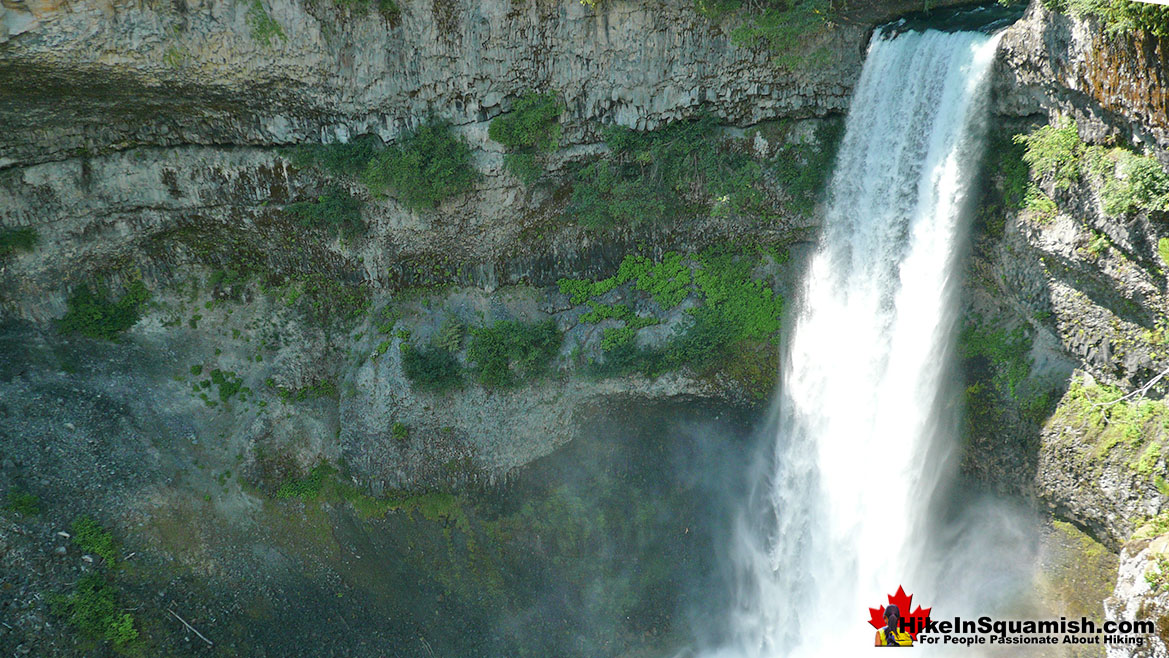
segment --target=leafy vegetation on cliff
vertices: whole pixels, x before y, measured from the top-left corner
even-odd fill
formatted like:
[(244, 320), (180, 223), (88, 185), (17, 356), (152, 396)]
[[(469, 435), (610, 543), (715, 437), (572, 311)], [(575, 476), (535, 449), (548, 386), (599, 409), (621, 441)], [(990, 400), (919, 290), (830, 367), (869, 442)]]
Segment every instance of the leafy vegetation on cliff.
[(831, 58), (828, 49), (818, 45), (815, 41), (830, 29), (835, 9), (833, 0), (695, 0), (698, 11), (712, 20), (721, 20), (730, 15), (736, 15), (741, 22), (731, 32), (732, 42), (742, 46), (767, 48), (772, 54), (775, 65), (788, 69), (823, 65)]
[(517, 100), (509, 113), (501, 115), (492, 120), (489, 126), (489, 137), (508, 148), (510, 152), (505, 155), (505, 166), (525, 184), (531, 184), (543, 173), (543, 167), (540, 161), (543, 155), (556, 149), (559, 145), (561, 127), (558, 120), (565, 107), (554, 91), (545, 93), (528, 92)]
[(134, 617), (119, 600), (121, 595), (112, 574), (108, 571), (116, 566), (119, 556), (117, 543), (111, 533), (88, 516), (77, 518), (72, 527), (73, 535), (72, 540), (82, 551), (100, 556), (104, 570), (84, 574), (69, 594), (51, 599), (52, 607), (57, 615), (63, 617), (93, 645), (108, 644), (117, 654), (134, 654), (141, 650), (139, 636)]
[(673, 219), (682, 214), (692, 214), (697, 211), (723, 213), (759, 210), (764, 200), (762, 167), (744, 152), (724, 143), (717, 134), (715, 118), (706, 116), (696, 120), (677, 122), (659, 130), (641, 132), (618, 126), (605, 128), (604, 135), (612, 156), (586, 165), (576, 172), (568, 214), (586, 228), (605, 229), (618, 226), (631, 227)]
[(0, 260), (19, 251), (31, 251), (35, 246), (38, 241), (38, 236), (35, 230), (29, 227), (15, 229), (6, 229), (0, 230)]
[[(597, 281), (562, 279), (558, 287), (576, 303), (588, 303), (592, 310), (579, 318), (583, 323), (617, 319), (624, 325), (605, 330), (603, 342), (604, 360), (592, 366), (593, 373), (604, 376), (640, 372), (651, 377), (685, 366), (698, 372), (721, 373), (738, 381), (748, 392), (761, 397), (768, 393), (774, 378), (772, 357), (783, 308), (783, 298), (754, 273), (757, 265), (780, 262), (785, 256), (774, 253), (751, 253), (725, 248), (714, 248), (686, 257), (671, 251), (656, 262), (638, 255), (627, 255), (615, 276)], [(693, 293), (703, 304), (685, 311), (690, 317), (662, 347), (640, 347), (635, 340), (638, 330), (657, 323), (656, 318), (636, 316), (624, 305), (604, 305), (595, 299), (628, 282), (651, 296), (665, 310), (672, 309)]]
[(1146, 31), (1157, 36), (1169, 36), (1169, 8), (1135, 0), (1041, 0), (1043, 5), (1050, 10), (1081, 16), (1094, 16), (1100, 20), (1108, 33), (1115, 34), (1138, 30)]
[(1122, 390), (1076, 376), (1050, 420), (1050, 426), (1058, 431), (1061, 438), (1070, 432), (1077, 443), (1085, 443), (1093, 449), (1082, 458), (1092, 465), (1103, 459), (1123, 459), (1132, 470), (1158, 489), (1169, 492), (1169, 486), (1164, 477), (1163, 447), (1169, 439), (1169, 407), (1163, 401), (1125, 395)]
[(478, 383), (491, 388), (508, 388), (537, 378), (545, 374), (553, 357), (559, 352), (562, 337), (553, 320), (529, 324), (510, 320), (498, 322), (491, 326), (471, 329), (471, 338), (467, 351), (467, 359), (471, 366), (471, 374)]
[[(1083, 142), (1073, 121), (1066, 119), (1056, 124), (1042, 126), (1029, 134), (1017, 135), (1014, 140), (1025, 147), (1023, 159), (1029, 165), (1033, 183), (1048, 177), (1052, 178), (1057, 189), (1067, 189), (1074, 183), (1088, 176), (1097, 178), (1101, 184), (1101, 197), (1105, 213), (1116, 216), (1148, 211), (1169, 211), (1169, 175), (1157, 160), (1149, 155), (1141, 155), (1123, 147), (1088, 146)], [(1027, 193), (1028, 198), (1032, 198), (1035, 192), (1029, 189)]]
[(272, 18), (265, 8), (262, 0), (253, 0), (248, 9), (245, 17), (252, 39), (257, 43), (267, 47), (271, 47), (276, 39), (282, 42), (287, 41), (287, 37), (279, 23)]
[(395, 145), (379, 152), (368, 162), (362, 178), (373, 194), (393, 193), (405, 206), (415, 210), (427, 210), (435, 208), (443, 199), (470, 191), (478, 175), (471, 162), (471, 151), (466, 142), (454, 134), (449, 124), (444, 122), (432, 122), (402, 136)]
[(78, 333), (93, 338), (112, 340), (137, 323), (150, 296), (149, 292), (141, 280), (137, 278), (128, 285), (123, 296), (116, 300), (110, 298), (108, 290), (102, 286), (92, 287), (84, 284), (75, 288), (67, 301), (67, 312), (58, 322), (58, 328), (63, 333)]
[[(392, 194), (410, 209), (421, 211), (433, 209), (443, 200), (470, 191), (478, 177), (478, 172), (474, 169), (469, 145), (454, 133), (449, 123), (441, 121), (431, 121), (414, 130), (403, 133), (394, 145), (386, 148), (376, 136), (361, 136), (345, 144), (305, 145), (287, 149), (287, 157), (298, 167), (312, 167), (337, 175), (360, 178), (373, 195)], [(358, 227), (353, 207), (356, 200), (342, 200), (343, 192), (334, 189), (329, 207), (314, 211), (326, 215), (315, 220), (343, 230), (353, 231)], [(309, 213), (303, 206), (300, 212)]]
[(451, 350), (437, 346), (432, 347), (426, 346), (417, 348), (405, 343), (401, 349), (404, 374), (411, 383), (420, 390), (440, 393), (460, 388), (464, 385), (464, 378), (461, 366)]
[(318, 197), (315, 201), (294, 203), (287, 206), (287, 210), (299, 218), (302, 226), (323, 230), (331, 235), (337, 235), (350, 240), (365, 232), (366, 226), (362, 218), (363, 202), (340, 188), (333, 188)]

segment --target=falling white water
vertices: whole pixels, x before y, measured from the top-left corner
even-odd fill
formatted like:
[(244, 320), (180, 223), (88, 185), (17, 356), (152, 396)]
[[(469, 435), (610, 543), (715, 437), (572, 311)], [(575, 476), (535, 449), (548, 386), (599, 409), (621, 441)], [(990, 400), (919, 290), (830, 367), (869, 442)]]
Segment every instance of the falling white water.
[(774, 461), (761, 477), (759, 499), (741, 521), (735, 547), (738, 601), (721, 656), (849, 656), (872, 644), (873, 629), (866, 624), (868, 607), (880, 605), (901, 584), (911, 593), (935, 593), (946, 588), (915, 567), (927, 542), (923, 528), (930, 496), (938, 483), (953, 435), (953, 424), (942, 414), (946, 356), (954, 339), (953, 277), (962, 236), (965, 198), (982, 150), (989, 73), (998, 38), (981, 33), (928, 31), (874, 36), (850, 111), (831, 187), (822, 241), (810, 264), (801, 312), (790, 336), (781, 392), (775, 403), (778, 425)]

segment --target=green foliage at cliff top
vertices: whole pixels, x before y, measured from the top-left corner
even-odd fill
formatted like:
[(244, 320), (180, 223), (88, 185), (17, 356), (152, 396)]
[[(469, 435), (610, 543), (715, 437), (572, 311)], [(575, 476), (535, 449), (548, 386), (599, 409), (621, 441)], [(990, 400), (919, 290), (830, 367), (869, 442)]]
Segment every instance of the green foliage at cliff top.
[(790, 69), (822, 65), (831, 57), (828, 49), (815, 46), (815, 39), (830, 28), (834, 11), (833, 0), (696, 0), (696, 9), (711, 20), (720, 20), (731, 14), (738, 15), (741, 23), (731, 31), (732, 42), (742, 46), (767, 48), (773, 55), (773, 62), (778, 66)]
[(0, 230), (0, 259), (19, 251), (31, 251), (35, 246), (39, 239), (35, 229), (28, 227), (14, 229), (4, 229)]
[(1099, 19), (1108, 33), (1115, 35), (1136, 30), (1143, 30), (1157, 36), (1169, 36), (1169, 7), (1132, 0), (1041, 0), (1043, 5), (1051, 10), (1081, 16), (1093, 16)]
[(443, 200), (470, 190), (478, 176), (471, 162), (472, 156), (469, 146), (453, 132), (449, 124), (442, 122), (432, 122), (402, 136), (394, 146), (378, 152), (365, 168), (363, 180), (374, 194), (392, 193), (406, 206), (415, 210), (427, 210), (435, 208)]
[(150, 296), (141, 280), (135, 280), (129, 284), (123, 296), (116, 300), (111, 299), (107, 290), (100, 286), (92, 288), (88, 285), (82, 285), (74, 289), (67, 301), (67, 312), (58, 322), (58, 328), (63, 333), (77, 333), (94, 338), (113, 340), (121, 333), (136, 324)]

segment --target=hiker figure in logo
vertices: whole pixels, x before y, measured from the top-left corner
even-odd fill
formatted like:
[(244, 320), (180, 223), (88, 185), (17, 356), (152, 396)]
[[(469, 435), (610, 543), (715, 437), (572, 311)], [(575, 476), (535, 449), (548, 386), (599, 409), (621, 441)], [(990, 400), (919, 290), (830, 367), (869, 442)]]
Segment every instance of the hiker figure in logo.
[(886, 624), (884, 628), (877, 630), (875, 640), (875, 646), (912, 646), (913, 641), (910, 635), (906, 632), (900, 629), (900, 613), (899, 608), (895, 605), (888, 605), (885, 610), (884, 617)]

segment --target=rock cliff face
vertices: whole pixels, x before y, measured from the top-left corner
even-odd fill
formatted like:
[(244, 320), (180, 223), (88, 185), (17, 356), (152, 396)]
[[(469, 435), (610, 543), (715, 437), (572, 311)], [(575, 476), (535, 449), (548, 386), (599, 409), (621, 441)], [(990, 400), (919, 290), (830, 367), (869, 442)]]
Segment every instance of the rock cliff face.
[(388, 139), (434, 114), (461, 125), (482, 123), (504, 110), (519, 93), (532, 88), (559, 90), (575, 120), (650, 128), (708, 107), (730, 122), (746, 125), (777, 116), (811, 116), (844, 110), (863, 56), (867, 24), (841, 26), (824, 36), (830, 64), (795, 73), (775, 71), (766, 52), (732, 46), (727, 35), (680, 0), (659, 4), (605, 3), (596, 11), (576, 2), (403, 2), (392, 16), (327, 2), (303, 3), (280, 0), (269, 4), (220, 1), (155, 5), (110, 2), (9, 4), (5, 10), (0, 80), (8, 90), (0, 110), (4, 124), (37, 126), (33, 130), (7, 131), (0, 146), (0, 164), (23, 163), (140, 144), (278, 144), (342, 140), (369, 132)]
[(1027, 16), (1013, 27), (1003, 43), (999, 64), (1000, 106), (1002, 111), (1013, 114), (1033, 114), (1041, 109), (1077, 115), (1084, 139), (1095, 142), (1112, 136), (1161, 151), (1163, 163), (1169, 160), (1163, 153), (1169, 148), (1169, 100), (1164, 92), (1169, 79), (1165, 64), (1169, 59), (1169, 40), (1138, 31), (1109, 36), (1095, 18), (1077, 18), (1050, 12), (1038, 3), (1032, 3)]
[[(1128, 152), (1143, 153), (1169, 164), (1165, 85), (1169, 67), (1165, 41), (1137, 31), (1108, 35), (1095, 19), (1056, 14), (1033, 2), (1026, 16), (1006, 32), (996, 65), (995, 104), (999, 134), (997, 154), (991, 156), (987, 188), (1005, 192), (1015, 178), (1015, 207), (993, 193), (983, 202), (968, 285), (968, 324), (981, 329), (967, 349), (972, 355), (996, 354), (997, 368), (975, 358), (968, 360), (968, 403), (972, 401), (975, 449), (967, 469), (993, 478), (996, 464), (1004, 487), (1033, 482), (1033, 492), (1059, 518), (1068, 519), (1120, 554), (1120, 570), (1113, 596), (1106, 603), (1106, 618), (1157, 619), (1162, 636), (1149, 636), (1143, 646), (1108, 646), (1108, 656), (1166, 656), (1159, 563), (1164, 559), (1164, 515), (1168, 503), (1164, 384), (1158, 377), (1169, 365), (1164, 343), (1168, 261), (1158, 242), (1169, 235), (1164, 209), (1156, 205), (1119, 210), (1108, 200), (1128, 174), (1121, 163)], [(1063, 128), (1074, 167), (1070, 174), (1033, 164), (1029, 183), (1022, 145), (1011, 147), (1011, 135), (1032, 134), (1042, 125)], [(986, 404), (980, 391), (998, 381), (997, 400)]]

